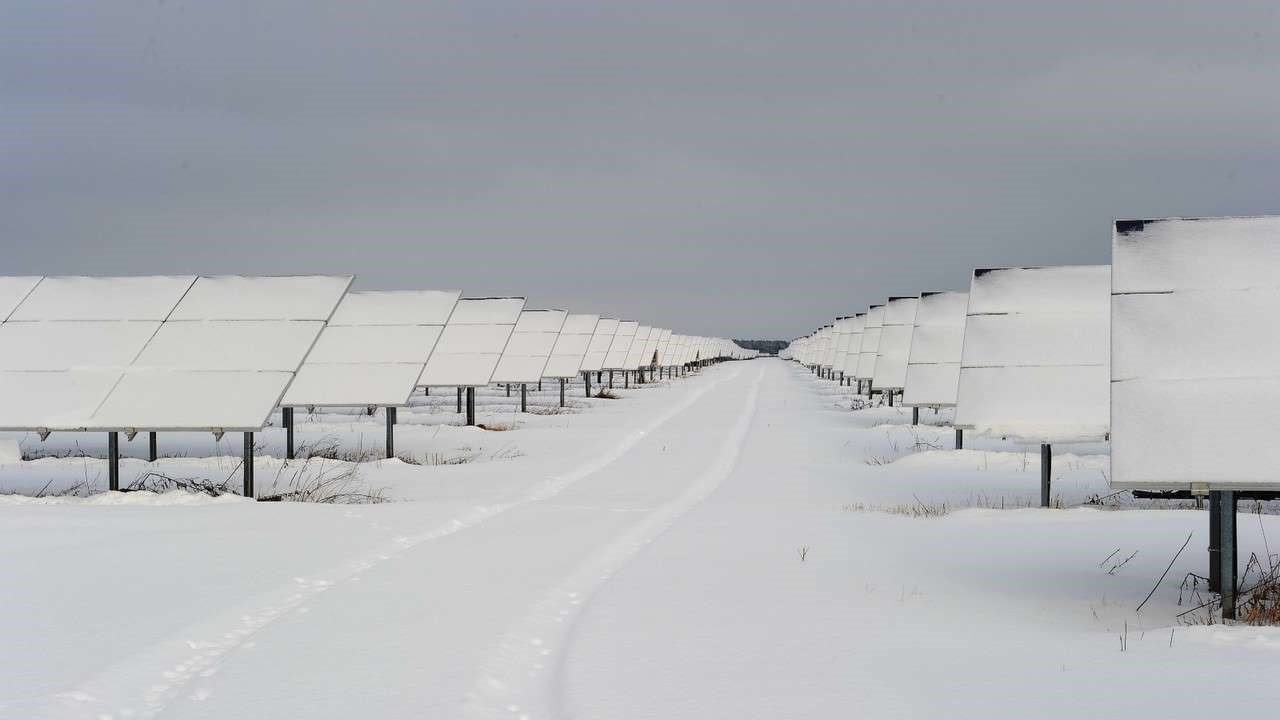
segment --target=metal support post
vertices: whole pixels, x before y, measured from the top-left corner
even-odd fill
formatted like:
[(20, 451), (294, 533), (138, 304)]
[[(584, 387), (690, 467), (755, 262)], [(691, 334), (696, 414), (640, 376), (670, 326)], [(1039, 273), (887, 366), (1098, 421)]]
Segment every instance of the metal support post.
[(1051, 479), (1052, 459), (1051, 444), (1041, 444), (1041, 507), (1050, 507), (1051, 499)]
[(394, 427), (397, 421), (397, 408), (388, 406), (386, 410), (386, 458), (389, 459), (395, 457), (394, 440)]
[(119, 453), (118, 432), (113, 431), (108, 433), (108, 489), (111, 491), (119, 491)]
[(244, 497), (255, 498), (254, 475), (254, 432), (244, 432), (243, 461), (243, 489), (242, 493)]
[(285, 406), (282, 410), (282, 424), (286, 432), (286, 459), (294, 459), (295, 455), (294, 432), (294, 408)]
[(1222, 615), (1224, 620), (1236, 620), (1237, 586), (1237, 518), (1236, 495), (1235, 491), (1220, 491), (1221, 499), (1219, 505), (1219, 550)]

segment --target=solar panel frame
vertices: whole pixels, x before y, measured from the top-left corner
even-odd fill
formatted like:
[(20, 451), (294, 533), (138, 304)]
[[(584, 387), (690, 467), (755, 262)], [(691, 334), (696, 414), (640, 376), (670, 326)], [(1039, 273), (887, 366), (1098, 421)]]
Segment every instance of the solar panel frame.
[(489, 384), (523, 310), (526, 299), (520, 297), (486, 297), (459, 299), (417, 382), (418, 387), (482, 387)]
[(461, 294), (458, 290), (419, 290), (415, 291), (365, 291), (348, 293), (336, 309), (281, 401), (282, 406), (322, 407), (401, 406), (407, 404)]
[(644, 366), (645, 350), (648, 344), (649, 338), (653, 331), (652, 326), (644, 326), (642, 325), (638, 327), (624, 362), (625, 369), (630, 370), (637, 370)]
[(875, 367), (873, 372), (872, 389), (884, 391), (900, 391), (905, 387), (907, 364), (911, 344), (917, 305), (919, 300), (918, 296), (898, 296), (889, 298), (886, 304), (881, 329), (881, 336), (877, 346)]
[[(62, 323), (114, 323), (122, 330), (116, 335), (131, 344), (112, 357), (117, 363), (136, 346), (136, 352), (127, 364), (94, 368), (51, 369), (70, 388), (78, 388), (94, 400), (91, 412), (87, 401), (70, 402), (71, 392), (59, 389), (55, 377), (42, 378), (43, 407), (34, 404), (26, 416), (10, 410), (0, 422), (15, 429), (51, 431), (180, 431), (251, 432), (261, 430), (353, 278), (349, 276), (178, 276), (82, 277), (45, 277), (0, 327), (0, 336), (11, 323), (42, 323), (65, 328)], [(5, 377), (0, 397), (39, 400), (13, 388), (15, 377)], [(258, 301), (291, 293), (297, 295), (266, 308), (248, 307), (246, 300)], [(138, 348), (140, 336), (149, 335)]]
[(603, 364), (609, 349), (617, 332), (619, 320), (615, 318), (606, 318), (602, 317), (596, 327), (586, 353), (583, 358), (580, 368), (581, 372), (597, 372), (603, 370)]
[(953, 407), (956, 403), (969, 295), (964, 292), (922, 292), (917, 310), (902, 405), (910, 407)]
[(527, 384), (539, 382), (544, 376), (544, 372), (568, 313), (563, 310), (523, 310), (491, 379), (495, 383)]
[(984, 434), (1040, 443), (1080, 442), (1106, 439), (1109, 429), (1110, 266), (975, 269), (969, 294), (954, 426)]
[(869, 307), (864, 319), (863, 331), (860, 339), (859, 354), (857, 370), (854, 377), (858, 380), (872, 380), (874, 376), (874, 370), (882, 328), (884, 309), (884, 305), (874, 305)]
[(858, 313), (848, 318), (847, 337), (847, 346), (844, 361), (839, 369), (843, 372), (844, 377), (856, 379), (862, 335), (866, 318), (866, 313)]
[[(1111, 296), (1111, 359), (1112, 485), (1115, 489), (1273, 492), (1280, 489), (1274, 429), (1280, 421), (1280, 335), (1270, 330), (1280, 309), (1280, 216), (1244, 216), (1212, 218), (1173, 218), (1116, 221), (1113, 232), (1113, 266)], [(1223, 448), (1246, 448), (1247, 452), (1232, 452)]]
[(566, 317), (543, 373), (546, 378), (575, 378), (582, 369), (583, 362), (601, 319), (598, 314), (570, 313)]
[(603, 370), (626, 370), (631, 368), (626, 367), (626, 361), (632, 344), (639, 328), (639, 323), (634, 321), (620, 321), (609, 349), (602, 366)]

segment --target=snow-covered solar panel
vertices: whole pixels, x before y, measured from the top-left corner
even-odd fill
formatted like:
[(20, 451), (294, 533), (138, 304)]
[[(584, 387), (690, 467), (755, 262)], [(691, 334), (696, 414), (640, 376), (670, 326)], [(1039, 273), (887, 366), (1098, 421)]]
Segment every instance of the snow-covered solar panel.
[(677, 367), (681, 365), (684, 351), (684, 335), (673, 333), (670, 338), (665, 352), (664, 365), (671, 367)]
[(198, 430), (253, 431), (263, 427), (351, 283), (351, 276), (301, 276), (277, 277), (203, 276), (198, 277), (93, 417), (96, 425), (109, 429)]
[(658, 358), (658, 366), (665, 367), (672, 365), (668, 352), (671, 348), (672, 331), (669, 329), (663, 329), (659, 337), (657, 350)]
[(851, 330), (853, 321), (853, 316), (843, 316), (836, 319), (834, 324), (835, 340), (835, 349), (831, 366), (834, 373), (842, 373), (846, 365), (852, 334)]
[(976, 270), (971, 283), (967, 311), (955, 426), (981, 433), (1044, 443), (1102, 440), (1109, 430), (1109, 370), (1110, 266), (1067, 266), (1059, 267)]
[(652, 328), (646, 341), (642, 355), (642, 366), (647, 367), (657, 364), (658, 347), (663, 331), (661, 328)]
[[(0, 375), (0, 426), (18, 429), (80, 430), (204, 430), (247, 431), (261, 429), (351, 281), (351, 277), (252, 277), (143, 276), (139, 277), (45, 277), (0, 326), (0, 354), (8, 358)], [(277, 310), (245, 308), (245, 299), (278, 300)], [(297, 293), (302, 300), (284, 300), (285, 293)]]
[(596, 372), (602, 370), (604, 362), (618, 328), (619, 320), (612, 318), (601, 318), (595, 329), (586, 353), (582, 360), (580, 370), (584, 372)]
[(9, 316), (36, 286), (42, 278), (41, 276), (0, 276), (0, 322), (4, 322)]
[(651, 334), (654, 329), (649, 326), (639, 326), (637, 330), (627, 354), (624, 364), (625, 369), (631, 370), (635, 370), (647, 364), (645, 357), (645, 350)]
[(1280, 311), (1280, 217), (1231, 217), (1223, 218), (1117, 221), (1113, 238), (1111, 396), (1113, 486), (1158, 490), (1275, 490), (1280, 487), (1280, 449), (1273, 434), (1280, 423), (1280, 334), (1274, 330)]
[(881, 334), (884, 315), (884, 305), (875, 305), (870, 307), (864, 318), (863, 332), (860, 339), (857, 370), (854, 377), (859, 380), (871, 380), (874, 376), (874, 371)]
[(902, 390), (905, 386), (908, 357), (912, 340), (918, 297), (891, 297), (885, 305), (880, 338), (877, 348), (872, 384), (873, 390)]
[(195, 275), (178, 276), (129, 276), (123, 277), (49, 276), (44, 278), (9, 316), (8, 321), (45, 322), (76, 320), (118, 322), (131, 321), (164, 321), (196, 280)]
[(822, 330), (820, 336), (820, 346), (819, 357), (817, 363), (820, 367), (827, 368), (831, 368), (834, 354), (834, 329), (833, 325), (826, 325)]
[(400, 406), (408, 401), (461, 293), (457, 291), (369, 291), (347, 293), (322, 332), (281, 402), (281, 406)]
[(463, 298), (458, 300), (448, 321), (418, 380), (418, 386), (437, 387), (441, 386), (478, 387), (488, 385), (524, 307), (525, 298)]
[(968, 294), (960, 292), (931, 292), (922, 294), (917, 307), (902, 404), (909, 406), (945, 407), (955, 406), (963, 347)]
[(866, 313), (859, 313), (847, 319), (846, 342), (846, 353), (841, 366), (837, 369), (843, 371), (843, 376), (847, 378), (856, 378), (861, 342), (866, 317)]
[(595, 314), (568, 314), (557, 339), (546, 367), (543, 372), (543, 376), (549, 378), (575, 378), (582, 369), (582, 363), (601, 318)]
[(613, 370), (632, 369), (625, 366), (630, 349), (639, 327), (639, 323), (632, 321), (620, 321), (608, 351), (602, 365), (602, 369)]
[(521, 314), (513, 333), (495, 370), (491, 381), (497, 383), (535, 383), (541, 380), (568, 313), (562, 310), (525, 310)]
[(94, 414), (122, 378), (125, 370), (142, 351), (195, 280), (195, 276), (101, 277), (45, 277), (34, 284), (25, 279), (11, 286), (28, 286), (0, 329), (0, 427), (17, 430), (79, 430), (96, 426)]

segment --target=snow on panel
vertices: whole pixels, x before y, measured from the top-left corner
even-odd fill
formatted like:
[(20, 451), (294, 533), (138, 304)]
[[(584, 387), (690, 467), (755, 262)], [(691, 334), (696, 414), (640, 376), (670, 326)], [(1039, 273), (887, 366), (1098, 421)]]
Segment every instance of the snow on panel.
[[(334, 326), (330, 325), (322, 332), (305, 361), (303, 369), (320, 364), (339, 364), (352, 365), (400, 363), (414, 365), (420, 371), (443, 331), (443, 327), (436, 325), (408, 325)], [(350, 368), (352, 373), (363, 373), (360, 368)]]
[(670, 365), (668, 352), (671, 347), (672, 331), (668, 329), (663, 329), (660, 334), (657, 347), (658, 361), (659, 366), (665, 367)]
[(509, 298), (464, 298), (458, 302), (448, 322), (452, 325), (516, 325), (525, 306), (525, 298), (511, 297)]
[(281, 402), (286, 406), (396, 406), (405, 404), (413, 393), (416, 383), (457, 303), (459, 291), (383, 291), (347, 293), (322, 332)]
[(64, 372), (38, 372), (8, 371), (0, 372), (0, 430), (30, 430), (43, 428), (53, 430), (77, 430), (85, 428), (94, 412), (105, 399), (122, 375), (118, 370), (73, 370)]
[(1100, 440), (1109, 432), (1108, 391), (1110, 373), (1109, 340), (1110, 266), (1068, 266), (1061, 267), (976, 270), (972, 279), (966, 318), (955, 425), (986, 434), (1044, 443)]
[(820, 336), (820, 349), (817, 364), (824, 368), (830, 368), (833, 361), (834, 351), (834, 341), (833, 337), (834, 331), (833, 325), (826, 325), (822, 330)]
[(889, 299), (885, 307), (881, 336), (877, 349), (877, 354), (872, 385), (873, 389), (888, 390), (900, 390), (905, 387), (907, 363), (911, 345), (918, 297), (895, 297)]
[[(406, 403), (416, 384), (421, 371), (421, 365), (414, 363), (393, 363), (363, 362), (356, 365), (336, 363), (312, 363), (308, 360), (299, 371), (280, 402), (281, 406), (337, 406), (341, 407), (380, 406), (398, 406)], [(354, 367), (359, 369), (358, 382), (352, 382)]]
[(642, 355), (642, 366), (647, 367), (657, 364), (657, 355), (659, 342), (663, 331), (659, 328), (652, 328), (646, 341)]
[(844, 316), (837, 319), (834, 326), (835, 334), (835, 349), (832, 362), (832, 370), (842, 374), (847, 363), (849, 348), (853, 336), (851, 331), (853, 316)]
[(846, 333), (847, 337), (847, 348), (843, 363), (839, 369), (843, 371), (844, 378), (856, 378), (861, 343), (866, 317), (866, 313), (859, 313), (847, 319), (848, 324)]
[(54, 322), (10, 322), (0, 325), (0, 370), (57, 371), (76, 369), (124, 369), (134, 360), (161, 326), (159, 321), (58, 321)]
[(874, 375), (874, 370), (882, 328), (882, 324), (884, 316), (884, 305), (870, 306), (864, 320), (864, 326), (860, 341), (857, 371), (854, 377), (859, 380), (871, 380)]
[(627, 369), (626, 364), (627, 356), (639, 327), (638, 323), (633, 321), (620, 321), (603, 363), (602, 369), (618, 370)]
[(0, 276), (0, 322), (4, 322), (9, 316), (36, 286), (41, 280), (43, 276)]
[(968, 294), (959, 292), (922, 293), (917, 309), (908, 364), (903, 401), (904, 406), (955, 406), (964, 339)]
[[(0, 382), (0, 401), (6, 426), (18, 429), (78, 429), (94, 427), (93, 413), (116, 386), (126, 368), (140, 354), (196, 278), (189, 276), (87, 277), (46, 277), (31, 286), (0, 328), (0, 368), (5, 376)], [(30, 284), (28, 280), (8, 283), (11, 292)]]
[(521, 313), (513, 333), (491, 378), (491, 382), (502, 383), (535, 383), (540, 381), (567, 315), (563, 310), (527, 310)]
[(329, 326), (359, 326), (382, 325), (405, 326), (444, 326), (448, 321), (460, 295), (460, 291), (443, 291), (424, 290), (420, 291), (363, 291), (347, 293), (329, 321)]
[(653, 329), (648, 326), (639, 326), (637, 330), (624, 362), (625, 369), (634, 370), (646, 365), (645, 351), (648, 341)]
[(597, 314), (568, 314), (543, 373), (547, 378), (575, 378), (581, 369), (586, 354), (596, 330), (601, 321)]
[(50, 276), (44, 278), (9, 316), (9, 321), (56, 321), (79, 320), (126, 321), (164, 321), (195, 280), (195, 276), (140, 276), (118, 277)]
[(350, 276), (300, 276), (294, 277), (202, 276), (196, 280), (93, 417), (94, 428), (113, 429), (182, 430), (220, 429), (241, 431), (261, 429), (351, 283)]
[(270, 277), (230, 276), (203, 276), (198, 278), (171, 316), (173, 320), (301, 320), (328, 321), (352, 281), (351, 276), (292, 276)]
[(520, 317), (524, 302), (524, 298), (463, 298), (458, 301), (448, 322), (418, 380), (420, 386), (480, 387), (489, 384), (504, 350)]
[(203, 321), (199, 322), (168, 322), (163, 324), (130, 368), (130, 373), (140, 369), (215, 370), (252, 372), (265, 371), (296, 372), (324, 325), (323, 321)]
[(617, 331), (619, 320), (611, 318), (601, 318), (592, 336), (587, 352), (583, 358), (580, 370), (586, 372), (593, 372), (601, 370), (606, 357)]
[[(1280, 487), (1280, 449), (1273, 439), (1280, 421), (1280, 338), (1273, 330), (1280, 305), (1280, 217), (1240, 217), (1230, 218), (1117, 221), (1113, 238), (1112, 351), (1111, 403), (1113, 487), (1164, 490), (1274, 490)], [(1223, 452), (1228, 447), (1248, 448), (1247, 452)]]
[(138, 370), (127, 372), (95, 414), (93, 420), (95, 429), (116, 430), (142, 429), (153, 430), (184, 430), (207, 429), (231, 431), (257, 431), (265, 425), (293, 376), (293, 372), (194, 371), (169, 370)]

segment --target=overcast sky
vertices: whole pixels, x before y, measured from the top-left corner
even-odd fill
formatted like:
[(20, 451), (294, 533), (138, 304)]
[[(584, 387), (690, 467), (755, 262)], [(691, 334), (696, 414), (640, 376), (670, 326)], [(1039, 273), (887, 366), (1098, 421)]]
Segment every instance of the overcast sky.
[(892, 295), (966, 288), (972, 267), (1108, 262), (1113, 217), (1280, 213), (1280, 2), (1251, 3), (911, 2), (425, 2), (10, 0), (0, 5), (0, 235), (4, 273), (355, 273), (360, 289), (458, 288), (469, 294), (526, 294), (532, 306), (603, 312), (691, 333), (788, 338)]

